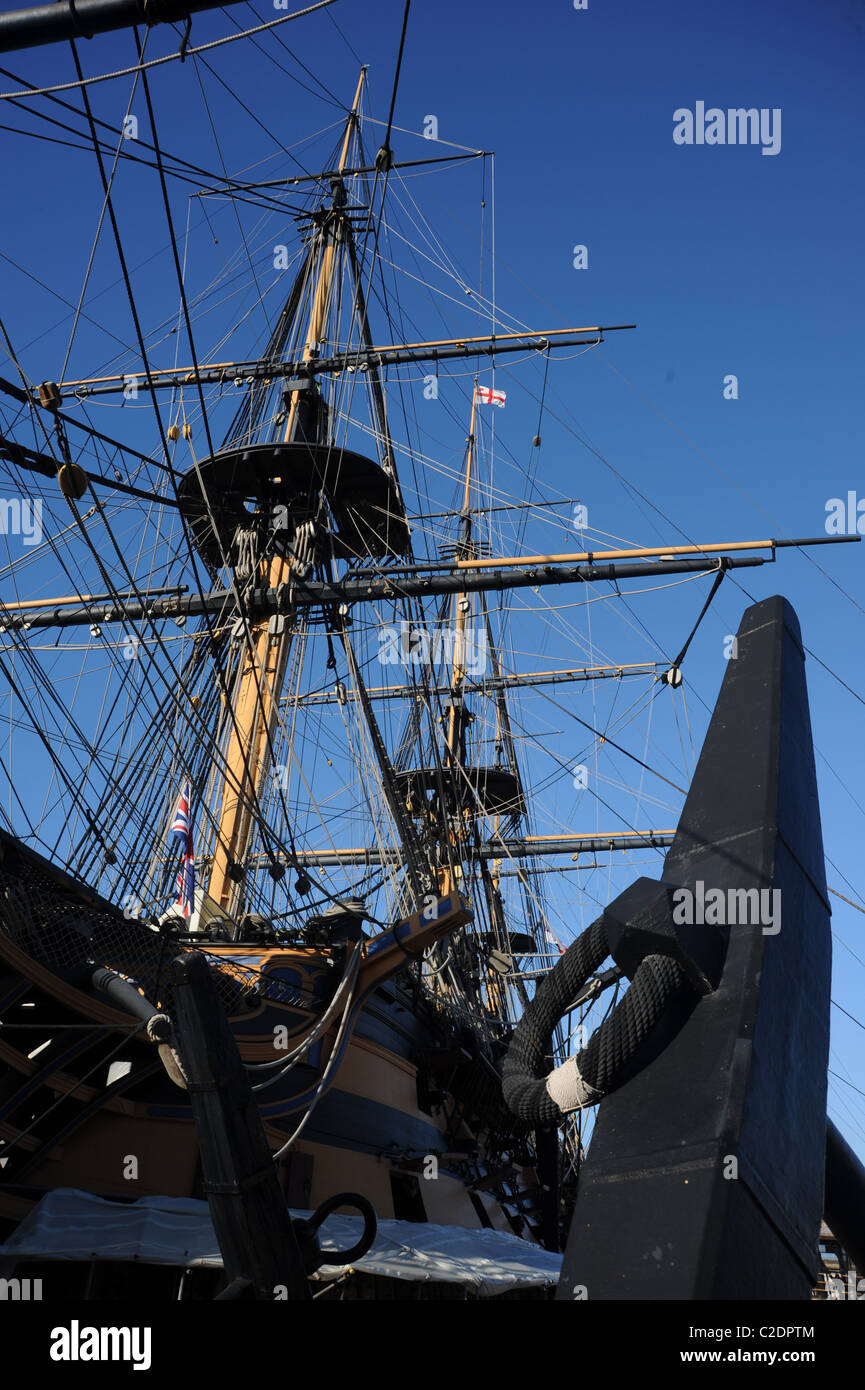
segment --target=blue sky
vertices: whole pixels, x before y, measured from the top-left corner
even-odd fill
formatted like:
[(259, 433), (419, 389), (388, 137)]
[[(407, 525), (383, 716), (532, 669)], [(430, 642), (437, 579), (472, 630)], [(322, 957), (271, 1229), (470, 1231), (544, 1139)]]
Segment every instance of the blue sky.
[[(580, 497), (590, 509), (590, 528), (641, 544), (823, 534), (828, 498), (864, 492), (862, 407), (863, 351), (863, 11), (853, 3), (599, 3), (578, 12), (568, 0), (537, 4), (438, 1), (411, 14), (392, 142), (398, 158), (425, 158), (424, 118), (436, 115), (440, 140), (495, 152), (495, 297), (500, 308), (536, 328), (636, 322), (636, 332), (611, 334), (601, 351), (550, 368), (543, 445), (534, 497)], [(776, 568), (739, 572), (739, 582), (755, 598), (781, 591), (797, 609), (806, 645), (856, 693), (857, 699), (813, 659), (807, 666), (815, 737), (830, 885), (862, 903), (865, 552), (860, 545), (781, 553)], [(86, 262), (98, 192), (92, 158), (0, 132), (6, 188), (16, 188), (16, 218), (3, 228), (6, 253), (52, 285), (77, 285)], [(220, 109), (222, 154), (231, 172), (270, 155), (266, 177), (289, 170), (278, 148), (337, 119), (336, 108), (302, 90), (259, 54), (234, 45), (210, 56), (214, 68), (258, 117), (258, 124), (206, 76), (208, 97)], [(285, 25), (280, 35), (342, 101), (350, 101), (360, 58), (370, 65), (370, 111), (386, 117), (403, 4), (374, 0)], [(491, 293), (491, 189), (487, 182), (486, 247), (479, 272), (480, 172), (474, 165), (429, 179), (423, 191), (456, 260)], [(673, 141), (673, 113), (701, 101), (708, 107), (781, 109), (781, 149), (771, 157), (756, 146), (678, 146)], [(158, 69), (153, 76), (164, 145), (217, 169), (207, 116), (187, 64)], [(141, 262), (162, 251), (135, 275), (142, 302), (156, 304), (168, 268), (156, 184), (129, 181), (120, 210)], [(687, 679), (709, 708), (724, 672), (723, 637), (734, 630), (748, 598), (727, 580), (689, 655)], [(522, 461), (536, 427), (541, 368), (502, 359), (495, 384), (508, 391), (508, 407), (495, 418), (496, 439)], [(865, 936), (862, 913), (834, 898), (834, 998), (865, 1021)], [(28, 344), (68, 312), (4, 263), (3, 316), (17, 345)], [(833, 1069), (865, 1091), (861, 1027), (832, 1009)], [(67, 48), (13, 55), (4, 66), (38, 85), (74, 77)], [(830, 1077), (830, 1113), (865, 1158), (865, 1097)], [(113, 35), (79, 46), (87, 72), (108, 71), (134, 61), (128, 36)], [(695, 617), (706, 586), (672, 593), (663, 627), (672, 651)], [(66, 344), (62, 329), (21, 354), (35, 381), (59, 372)], [(84, 325), (73, 358), (84, 374), (114, 352), (104, 334)], [(96, 113), (118, 122), (129, 89), (111, 82), (92, 90)], [(93, 303), (94, 317), (130, 340), (124, 304), (108, 295)], [(625, 649), (624, 632), (610, 625), (603, 637), (615, 660), (640, 660), (649, 648)], [(225, 16), (196, 16), (192, 43), (231, 31)], [(104, 289), (117, 275), (108, 246), (95, 260), (94, 289)], [(448, 310), (463, 331), (485, 331), (469, 305)], [(441, 386), (457, 416), (465, 405), (465, 382)], [(578, 431), (646, 500), (639, 498), (568, 430)], [(462, 439), (444, 416), (438, 434), (457, 458)], [(498, 483), (516, 494), (519, 469), (502, 462)], [(302, 152), (307, 167), (336, 138), (332, 132)], [(168, 53), (176, 41), (156, 30), (149, 52)], [(173, 188), (177, 223), (186, 225), (186, 191)], [(561, 817), (589, 814), (589, 806), (560, 799)], [(224, 209), (213, 212), (222, 246), (231, 232)], [(546, 548), (551, 533), (529, 528), (525, 542)], [(245, 4), (231, 11), (243, 27), (258, 22)], [(727, 374), (738, 377), (738, 400), (722, 397)], [(588, 269), (572, 268), (577, 243), (588, 249)], [(705, 727), (706, 708), (693, 706), (695, 740)], [(202, 243), (202, 262), (221, 253)]]

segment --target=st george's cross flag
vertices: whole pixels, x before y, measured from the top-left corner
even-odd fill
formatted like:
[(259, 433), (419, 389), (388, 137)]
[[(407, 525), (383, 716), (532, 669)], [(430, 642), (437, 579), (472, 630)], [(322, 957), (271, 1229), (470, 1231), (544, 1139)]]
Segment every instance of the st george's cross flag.
[(505, 407), (506, 397), (506, 392), (478, 385), (476, 388), (476, 399), (479, 404), (493, 404), (501, 407)]
[(550, 928), (547, 924), (543, 924), (542, 927), (544, 938), (548, 945), (555, 947), (558, 954), (564, 954), (564, 949), (555, 936)]
[(191, 786), (187, 783), (178, 800), (171, 826), (171, 835), (183, 844), (183, 853), (180, 870), (177, 877), (177, 899), (174, 905), (181, 910), (185, 918), (190, 917), (194, 909), (195, 873), (195, 865), (190, 804), (191, 800)]

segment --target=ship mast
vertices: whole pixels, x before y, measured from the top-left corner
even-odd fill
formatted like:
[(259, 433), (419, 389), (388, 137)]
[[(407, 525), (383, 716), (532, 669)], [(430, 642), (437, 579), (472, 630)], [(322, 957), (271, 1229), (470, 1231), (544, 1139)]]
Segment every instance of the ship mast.
[[(453, 818), (448, 830), (454, 868), (468, 856), (475, 859), (474, 846), (469, 847), (472, 828), (480, 818), (492, 819), (494, 841), (500, 839), (500, 806), (486, 803), (491, 787), (489, 773), (498, 773), (502, 737), (509, 732), (504, 689), (496, 691), (496, 734), (497, 761), (495, 769), (474, 768), (466, 755), (466, 731), (473, 718), (465, 705), (467, 668), (466, 633), (472, 603), (467, 588), (453, 595), (453, 650), (448, 694), (444, 760)], [(474, 378), (467, 444), (459, 536), (454, 561), (459, 566), (478, 556), (472, 528), (471, 493), (475, 470), (478, 382)], [(491, 872), (482, 860), (477, 861), (494, 938), (507, 949), (509, 939), (499, 885), (499, 860), (494, 861)], [(478, 977), (485, 984), (488, 1013), (507, 1022), (506, 992), (501, 975), (486, 962)], [(485, 603), (483, 635), (492, 659), (494, 676), (501, 678), (501, 667)], [(449, 866), (439, 870), (440, 891), (445, 893), (462, 884), (453, 882), (454, 869)], [(509, 771), (514, 774), (514, 785), (519, 786), (512, 745), (508, 738)], [(472, 799), (466, 803), (466, 790)]]
[[(465, 592), (454, 596), (454, 640), (447, 736), (447, 765), (455, 768), (460, 761), (460, 746), (465, 724), (463, 716), (464, 651), (466, 620), (469, 604)], [(470, 499), (475, 439), (477, 384), (476, 379), (473, 391), (465, 470), (463, 504), (461, 516), (461, 528), (456, 560), (468, 558), (471, 552), (471, 522)]]
[[(238, 684), (234, 720), (227, 750), (216, 841), (208, 890), (209, 894), (230, 917), (236, 911), (241, 895), (245, 860), (252, 829), (252, 808), (260, 798), (269, 769), (272, 741), (278, 715), (278, 704), (291, 643), (290, 623), (283, 617), (251, 623), (250, 637)], [(323, 248), (312, 301), (302, 360), (308, 363), (318, 351), (333, 284), (339, 233), (344, 215), (335, 206), (332, 222), (322, 230)], [(338, 167), (340, 175), (346, 168), (352, 135), (356, 127), (366, 71), (362, 68), (346, 126)], [(291, 559), (276, 556), (261, 577), (272, 589), (290, 581), (293, 571)], [(283, 439), (290, 441), (298, 431), (301, 391), (293, 390)]]

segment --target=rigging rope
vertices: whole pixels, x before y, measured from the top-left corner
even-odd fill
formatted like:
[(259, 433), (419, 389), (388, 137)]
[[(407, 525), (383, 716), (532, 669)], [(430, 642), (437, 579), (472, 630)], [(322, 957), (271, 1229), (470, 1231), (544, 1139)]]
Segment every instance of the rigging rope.
[(274, 1075), (266, 1080), (253, 1084), (251, 1088), (253, 1092), (261, 1091), (272, 1085), (290, 1072), (315, 1043), (326, 1033), (336, 1015), (344, 1008), (351, 1007), (362, 959), (362, 949), (359, 942), (353, 945), (343, 976), (328, 1007), (299, 1045), (284, 1057), (265, 1063), (246, 1063), (247, 1072), (275, 1071)]
[(47, 95), (55, 92), (73, 90), (97, 83), (142, 72), (146, 69), (215, 49), (291, 21), (333, 4), (336, 0), (317, 0), (317, 2), (303, 9), (235, 34), (192, 48), (188, 48), (127, 68), (87, 78), (80, 75), (79, 80), (40, 89), (28, 88), (13, 92), (0, 93), (0, 100)]

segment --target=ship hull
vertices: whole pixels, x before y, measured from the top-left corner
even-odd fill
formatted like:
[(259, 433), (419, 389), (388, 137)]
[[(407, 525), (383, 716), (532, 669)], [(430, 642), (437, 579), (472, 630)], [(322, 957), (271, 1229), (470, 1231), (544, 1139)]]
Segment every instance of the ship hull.
[[(200, 1197), (203, 1193), (195, 1129), (188, 1094), (172, 1080), (142, 1026), (96, 991), (80, 987), (83, 963), (107, 966), (135, 984), (157, 1009), (169, 1009), (167, 961), (182, 948), (140, 924), (127, 922), (109, 904), (16, 842), (4, 837), (2, 926), (0, 936), (0, 1214), (4, 1224), (17, 1222), (47, 1190), (73, 1187), (107, 1197)], [(207, 955), (244, 1062), (252, 1068), (253, 1083), (279, 1077), (256, 1096), (272, 1151), (283, 1148), (313, 1102), (303, 1133), (280, 1163), (280, 1179), (290, 1206), (314, 1207), (340, 1189), (360, 1192), (372, 1201), (379, 1216), (530, 1234), (526, 1220), (485, 1189), (484, 1177), (497, 1156), (488, 1152), (481, 1093), (464, 1040), (447, 1019), (435, 1016), (395, 979), (376, 987), (362, 1005), (328, 1085), (319, 1093), (335, 1039), (332, 1028), (284, 1076), (279, 1062), (313, 1026), (333, 990), (329, 952), (312, 948), (208, 944)], [(454, 1095), (446, 1082), (462, 1074), (464, 1095)]]

